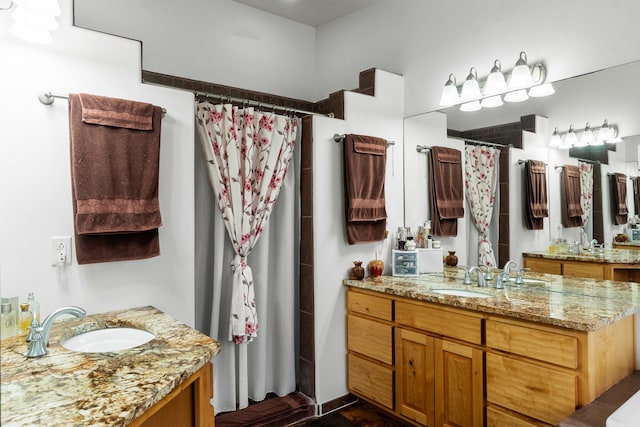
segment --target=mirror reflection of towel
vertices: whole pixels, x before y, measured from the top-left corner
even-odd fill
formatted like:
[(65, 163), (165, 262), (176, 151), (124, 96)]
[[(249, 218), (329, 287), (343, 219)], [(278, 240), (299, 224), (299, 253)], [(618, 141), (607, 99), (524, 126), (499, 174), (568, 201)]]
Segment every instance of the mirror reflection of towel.
[(627, 184), (626, 175), (619, 173), (615, 173), (611, 175), (611, 196), (612, 214), (615, 225), (622, 225), (627, 223), (628, 215), (628, 210), (626, 201), (627, 195)]
[(561, 174), (561, 205), (562, 211), (561, 213), (562, 225), (567, 228), (574, 227), (581, 227), (583, 211), (580, 201), (581, 195), (580, 174), (579, 167), (572, 165), (564, 165)]
[(535, 230), (539, 230), (543, 229), (543, 218), (548, 217), (548, 207), (546, 185), (546, 165), (543, 161), (529, 160), (525, 164), (524, 174), (525, 192), (525, 224), (528, 229)]
[(344, 173), (346, 226), (347, 236), (349, 244), (370, 242), (384, 240), (386, 235), (385, 179), (386, 171), (386, 140), (371, 136), (348, 134), (343, 141), (344, 160)]
[(439, 236), (456, 236), (458, 218), (464, 218), (463, 193), (464, 193), (462, 167), (462, 160), (461, 151), (452, 148), (435, 146), (430, 149), (429, 162), (429, 190), (430, 212), (433, 234)]

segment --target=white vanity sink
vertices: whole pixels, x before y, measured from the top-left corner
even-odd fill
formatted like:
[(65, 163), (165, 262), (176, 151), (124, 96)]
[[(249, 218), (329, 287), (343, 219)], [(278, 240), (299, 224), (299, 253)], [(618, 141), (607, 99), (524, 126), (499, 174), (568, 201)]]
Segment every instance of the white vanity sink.
[(115, 327), (113, 328), (99, 329), (79, 334), (71, 337), (60, 343), (66, 348), (73, 351), (89, 353), (111, 352), (133, 348), (146, 343), (155, 338), (155, 335), (147, 331), (135, 328)]
[(481, 292), (474, 291), (470, 290), (454, 289), (431, 289), (431, 292), (446, 295), (462, 297), (482, 298), (486, 298), (493, 297), (493, 295)]

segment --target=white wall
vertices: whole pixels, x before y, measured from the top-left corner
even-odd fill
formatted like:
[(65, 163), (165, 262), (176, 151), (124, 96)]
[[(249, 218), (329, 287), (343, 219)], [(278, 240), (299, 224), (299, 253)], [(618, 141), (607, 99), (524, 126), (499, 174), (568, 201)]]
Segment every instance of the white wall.
[[(0, 12), (0, 50), (4, 59), (0, 79), (0, 115), (2, 122), (0, 138), (0, 291), (3, 297), (18, 296), (25, 301), (28, 292), (33, 291), (44, 315), (63, 305), (78, 305), (93, 313), (151, 304), (192, 326), (194, 319), (194, 232), (193, 151), (194, 147), (193, 94), (140, 84), (140, 43), (71, 27), (71, 0), (60, 2), (65, 14), (60, 19), (63, 27), (53, 34), (54, 42), (49, 45), (36, 45), (21, 41), (8, 34), (10, 14)], [(59, 98), (52, 106), (42, 105), (36, 95), (43, 90), (64, 94), (82, 92), (149, 102), (167, 108), (167, 114), (162, 121), (159, 196), (163, 225), (159, 231), (161, 256), (146, 260), (95, 264), (79, 266), (73, 257), (73, 265), (66, 268), (66, 278), (59, 277), (56, 268), (50, 266), (50, 236), (73, 235), (73, 225), (69, 157), (68, 102)]]
[[(349, 92), (345, 94), (345, 121), (316, 116), (313, 120), (313, 167), (314, 171), (313, 190), (315, 312), (314, 310), (316, 362), (316, 399), (319, 404), (346, 395), (346, 367), (345, 288), (341, 281), (347, 277), (354, 260), (362, 260), (365, 265), (375, 258), (376, 251), (384, 250), (385, 274), (391, 274), (391, 253), (394, 229), (403, 224), (403, 160), (403, 77), (379, 70), (375, 74), (376, 97)], [(389, 236), (385, 244), (371, 243), (348, 245), (344, 218), (342, 146), (332, 140), (334, 133), (355, 133), (380, 137), (397, 143), (388, 149), (385, 189)]]

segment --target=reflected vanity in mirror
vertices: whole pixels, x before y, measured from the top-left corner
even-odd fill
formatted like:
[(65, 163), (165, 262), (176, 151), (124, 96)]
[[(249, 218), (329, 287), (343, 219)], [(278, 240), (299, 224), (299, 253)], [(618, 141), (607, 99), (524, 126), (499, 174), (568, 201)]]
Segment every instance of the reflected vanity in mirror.
[[(628, 178), (639, 176), (640, 114), (640, 87), (630, 84), (640, 73), (640, 61), (633, 62), (554, 82), (555, 94), (544, 98), (534, 98), (518, 103), (506, 103), (500, 107), (471, 112), (460, 111), (458, 106), (405, 118), (405, 225), (416, 226), (428, 219), (427, 166), (426, 154), (417, 152), (416, 146), (449, 146), (464, 150), (464, 140), (449, 137), (459, 132), (521, 122), (521, 117), (536, 116), (532, 131), (522, 132), (522, 149), (514, 147), (502, 150), (501, 166), (508, 168), (499, 185), (499, 193), (509, 197), (507, 210), (494, 209), (490, 238), (496, 254), (501, 253), (500, 260), (511, 259), (521, 260), (522, 253), (547, 249), (549, 242), (560, 234), (572, 242), (580, 239), (580, 227), (560, 228), (560, 170), (555, 166), (578, 165), (579, 159), (585, 158), (594, 164), (594, 201), (589, 221), (585, 227), (589, 241), (595, 237), (611, 246), (614, 235), (627, 231), (625, 225), (614, 225), (611, 215), (608, 173), (624, 173)], [(523, 200), (522, 181), (523, 168), (517, 161), (530, 159), (541, 160), (547, 164), (547, 178), (549, 217), (544, 220), (544, 231), (533, 233), (524, 227), (522, 211)], [(582, 130), (588, 122), (591, 127), (601, 127), (605, 119), (617, 128), (622, 141), (616, 144), (606, 144), (605, 148), (587, 148), (567, 150), (549, 147), (549, 141), (554, 129), (565, 132), (572, 126)], [(467, 211), (464, 220), (460, 220), (458, 234), (455, 238), (442, 238), (442, 245), (445, 250), (456, 250), (462, 264), (473, 265), (477, 263), (477, 239), (474, 235), (474, 226)], [(627, 203), (631, 214), (637, 212), (633, 200), (633, 188), (629, 179)], [(600, 150), (598, 161), (584, 153)]]

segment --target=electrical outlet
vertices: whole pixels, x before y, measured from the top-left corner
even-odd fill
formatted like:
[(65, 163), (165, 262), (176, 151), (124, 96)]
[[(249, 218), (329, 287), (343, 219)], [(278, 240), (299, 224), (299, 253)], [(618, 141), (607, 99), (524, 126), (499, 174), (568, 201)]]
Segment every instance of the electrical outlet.
[(64, 265), (71, 265), (71, 236), (55, 236), (51, 238), (51, 266)]

